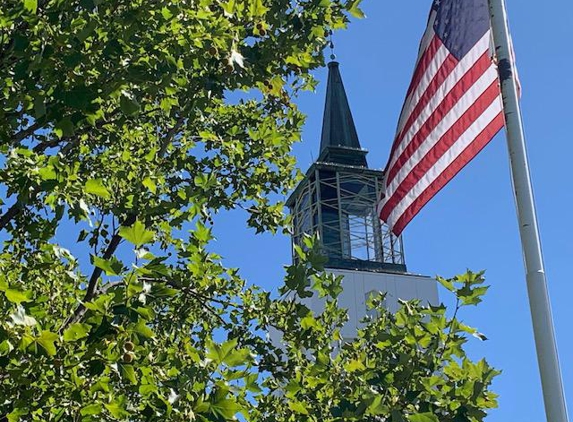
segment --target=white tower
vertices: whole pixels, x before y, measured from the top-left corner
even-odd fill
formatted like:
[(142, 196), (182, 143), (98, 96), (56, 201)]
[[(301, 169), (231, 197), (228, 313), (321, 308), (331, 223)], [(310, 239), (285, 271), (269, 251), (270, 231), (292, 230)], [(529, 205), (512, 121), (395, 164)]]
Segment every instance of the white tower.
[[(330, 62), (320, 153), (318, 160), (310, 167), (305, 178), (289, 198), (287, 204), (293, 217), (294, 232), (292, 242), (296, 245), (301, 244), (304, 234), (319, 234), (323, 251), (328, 259), (326, 267), (329, 272), (344, 276), (343, 292), (340, 297), (341, 306), (348, 309), (349, 321), (342, 333), (345, 338), (352, 338), (362, 319), (367, 315), (366, 301), (371, 294), (377, 292), (386, 292), (386, 306), (391, 312), (398, 309), (398, 300), (420, 299), (433, 304), (438, 304), (437, 284), (432, 278), (407, 273), (401, 238), (393, 235), (377, 218), (376, 203), (380, 195), (384, 171), (369, 169), (366, 158), (367, 151), (361, 148), (337, 62)], [(313, 298), (307, 303), (313, 311), (320, 312), (324, 303), (319, 299)]]

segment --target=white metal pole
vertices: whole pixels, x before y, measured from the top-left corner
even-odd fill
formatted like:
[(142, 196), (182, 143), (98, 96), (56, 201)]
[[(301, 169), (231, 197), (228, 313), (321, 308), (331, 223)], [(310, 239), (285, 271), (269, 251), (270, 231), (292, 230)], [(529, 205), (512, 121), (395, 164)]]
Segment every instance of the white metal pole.
[(512, 49), (504, 0), (489, 0), (492, 29), (498, 62), (506, 123), (507, 140), (511, 166), (512, 178), (524, 259), (529, 299), (546, 414), (547, 422), (567, 422), (568, 418), (554, 332), (551, 309), (548, 293), (533, 194), (523, 128), (516, 77), (513, 67)]

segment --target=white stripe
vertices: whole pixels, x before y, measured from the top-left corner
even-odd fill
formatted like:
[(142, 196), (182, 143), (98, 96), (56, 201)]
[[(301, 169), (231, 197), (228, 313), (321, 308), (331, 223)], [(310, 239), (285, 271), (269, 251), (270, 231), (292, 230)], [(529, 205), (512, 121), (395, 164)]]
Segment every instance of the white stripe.
[(448, 49), (442, 44), (436, 52), (432, 60), (428, 65), (426, 71), (420, 79), (417, 87), (415, 87), (405, 101), (403, 111), (402, 111), (398, 125), (397, 133), (400, 133), (403, 129), (413, 109), (427, 89), (443, 64), (450, 54)]
[[(490, 30), (485, 35), (459, 63), (453, 71), (436, 91), (416, 120), (409, 129), (407, 133), (403, 135), (401, 140), (393, 155), (387, 168), (391, 168), (415, 135), (440, 104), (442, 99), (454, 88), (457, 83), (471, 68), (479, 58), (483, 55), (485, 51), (489, 51), (490, 39)], [(409, 118), (409, 116), (415, 107), (417, 103), (409, 106), (406, 110)]]
[(392, 211), (386, 222), (392, 227), (413, 202), (436, 180), (477, 137), (496, 117), (502, 110), (502, 102), (498, 97), (490, 106), (455, 143), (418, 182)]
[(429, 18), (427, 27), (421, 40), (416, 63), (417, 64), (426, 50), (430, 44), (432, 40), (435, 35), (435, 32), (433, 28), (437, 14), (435, 10), (432, 10)]
[[(427, 27), (421, 40), (419, 49), (418, 54), (414, 68), (414, 75), (416, 71), (419, 63), (435, 36), (435, 32), (433, 28), (435, 20), (437, 14), (435, 10), (432, 10), (429, 18)], [(398, 124), (399, 128), (403, 124), (401, 120), (405, 117), (404, 114), (404, 110), (406, 110), (411, 100), (411, 95), (405, 99), (400, 116)], [(444, 55), (442, 61), (446, 58), (448, 54), (447, 50), (443, 53)], [(441, 63), (437, 65), (436, 69), (440, 69)], [(412, 89), (412, 93), (415, 92), (416, 89)], [(437, 53), (440, 53), (439, 49)], [(440, 57), (436, 55), (435, 57)]]
[[(391, 183), (386, 187), (387, 194), (392, 195), (398, 187), (410, 172), (443, 137), (459, 119), (465, 113), (467, 112), (478, 99), (491, 85), (497, 78), (497, 69), (493, 66), (490, 67), (464, 94), (454, 106), (433, 129), (428, 135), (423, 142), (407, 161), (403, 165), (395, 176)], [(393, 169), (390, 166), (389, 170)]]

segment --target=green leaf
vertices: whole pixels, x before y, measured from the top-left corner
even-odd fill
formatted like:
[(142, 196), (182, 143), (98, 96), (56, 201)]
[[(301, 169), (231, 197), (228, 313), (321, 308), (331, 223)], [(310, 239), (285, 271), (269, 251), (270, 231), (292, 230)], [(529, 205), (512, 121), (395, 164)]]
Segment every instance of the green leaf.
[(42, 331), (40, 336), (35, 340), (46, 352), (50, 356), (55, 355), (57, 351), (54, 343), (58, 340), (58, 335), (52, 332), (48, 331)]
[(157, 189), (157, 187), (155, 183), (151, 178), (147, 177), (142, 182), (142, 184), (146, 187), (154, 194), (156, 193)]
[(231, 399), (221, 399), (216, 402), (211, 404), (210, 408), (215, 414), (221, 416), (222, 418), (230, 420), (240, 411), (243, 409), (235, 400)]
[(315, 328), (319, 327), (318, 321), (311, 315), (307, 316), (301, 320), (301, 327), (306, 330), (310, 328)]
[(366, 368), (364, 364), (359, 360), (355, 359), (356, 360), (352, 360), (344, 365), (344, 369), (349, 372), (355, 372), (361, 370), (365, 370)]
[(81, 323), (73, 323), (69, 328), (64, 331), (63, 336), (64, 341), (69, 342), (73, 342), (81, 339), (87, 337), (91, 328), (90, 325)]
[(119, 420), (123, 420), (128, 418), (132, 415), (126, 409), (126, 403), (127, 401), (125, 396), (120, 396), (111, 402), (105, 405), (105, 407), (115, 419)]
[(222, 9), (223, 7), (224, 12), (227, 17), (232, 17), (235, 12), (236, 2), (236, 0), (229, 0), (226, 2), (221, 4)]
[(248, 349), (236, 349), (238, 342), (237, 338), (234, 338), (219, 345), (219, 344), (212, 342), (207, 343), (208, 348), (207, 357), (218, 364), (224, 363), (230, 367), (240, 366), (250, 361), (251, 354)]
[(200, 222), (198, 222), (196, 228), (193, 233), (194, 237), (202, 243), (206, 243), (213, 239), (214, 238), (210, 229)]
[(80, 414), (83, 416), (97, 415), (101, 413), (103, 411), (103, 407), (101, 403), (95, 403), (87, 405), (80, 410)]
[(7, 289), (5, 292), (6, 297), (10, 302), (14, 303), (19, 304), (23, 302), (30, 302), (32, 297), (32, 292), (30, 291), (23, 291), (12, 289)]
[(155, 235), (153, 231), (147, 230), (144, 224), (140, 221), (136, 221), (133, 226), (127, 227), (122, 226), (119, 231), (119, 235), (133, 244), (138, 247), (142, 245), (150, 242), (154, 240)]
[(57, 178), (57, 174), (53, 166), (49, 166), (38, 169), (38, 173), (39, 175), (42, 180), (56, 180)]
[(120, 107), (123, 112), (124, 113), (129, 116), (138, 113), (140, 110), (140, 105), (132, 94), (124, 91), (120, 98)]
[(453, 280), (446, 279), (438, 276), (437, 279), (438, 282), (449, 291), (451, 292), (455, 292), (456, 289), (454, 285)]
[(90, 20), (85, 26), (82, 30), (77, 36), (77, 37), (80, 42), (84, 42), (92, 33), (96, 28), (98, 23), (94, 20)]
[(46, 109), (45, 100), (46, 99), (41, 96), (37, 96), (34, 100), (34, 110), (35, 118), (38, 119), (42, 117), (46, 114)]
[(163, 7), (161, 11), (161, 13), (164, 19), (167, 20), (171, 19), (173, 17), (173, 13), (171, 13), (171, 12), (167, 7)]
[(249, 0), (249, 12), (251, 17), (254, 18), (260, 17), (264, 15), (268, 10), (264, 5), (262, 0)]
[(55, 134), (60, 138), (67, 137), (72, 137), (75, 133), (75, 126), (70, 117), (66, 117), (55, 124), (54, 130)]
[(139, 321), (134, 328), (134, 332), (146, 338), (153, 338), (155, 334), (154, 333), (145, 323), (144, 321)]
[(169, 287), (164, 284), (155, 283), (154, 285), (153, 283), (151, 290), (151, 294), (152, 296), (157, 298), (166, 297), (172, 297), (176, 296), (179, 291), (180, 290), (174, 289)]
[(101, 269), (109, 276), (117, 276), (121, 274), (124, 268), (123, 263), (115, 257), (113, 257), (108, 260), (92, 255), (91, 254), (92, 262), (96, 267)]
[(246, 349), (241, 349), (237, 350), (233, 350), (230, 354), (226, 356), (223, 362), (230, 367), (235, 367), (243, 365), (250, 361), (251, 354), (250, 350)]
[(37, 324), (37, 322), (34, 318), (27, 315), (26, 314), (25, 310), (20, 304), (17, 309), (16, 313), (9, 315), (12, 320), (14, 325), (29, 326), (33, 326)]
[(24, 8), (25, 10), (35, 14), (37, 13), (38, 1), (36, 0), (24, 0)]
[(0, 356), (5, 356), (9, 354), (14, 348), (14, 347), (10, 342), (9, 340), (5, 340), (0, 343)]
[(246, 387), (248, 391), (256, 393), (262, 392), (263, 391), (260, 387), (258, 383), (258, 376), (260, 376), (256, 373), (255, 373), (248, 375), (246, 378), (246, 383), (245, 387)]
[(362, 0), (351, 0), (349, 4), (348, 11), (351, 15), (355, 17), (360, 19), (365, 18), (365, 14), (364, 13), (360, 8), (359, 6)]
[(418, 413), (420, 414), (409, 415), (408, 417), (408, 421), (411, 422), (440, 422), (439, 420), (434, 414), (430, 413)]
[(383, 396), (381, 395), (377, 395), (368, 406), (367, 411), (369, 415), (386, 415), (388, 410), (387, 407), (382, 404), (382, 400)]
[(132, 384), (135, 385), (137, 384), (137, 377), (133, 366), (131, 365), (123, 364), (119, 364), (119, 371), (121, 376)]
[(19, 418), (22, 416), (28, 415), (28, 410), (24, 408), (17, 408), (7, 415), (7, 418), (8, 422), (19, 422), (23, 419)]
[(143, 396), (146, 397), (158, 391), (157, 386), (154, 384), (141, 384), (138, 389), (139, 393)]
[(110, 193), (107, 188), (103, 184), (102, 179), (91, 179), (86, 182), (85, 187), (85, 193), (92, 194), (101, 197), (104, 199), (108, 199), (111, 197)]
[(305, 415), (309, 415), (309, 413), (306, 407), (303, 403), (299, 402), (290, 402), (289, 401), (288, 406), (293, 412), (299, 413)]

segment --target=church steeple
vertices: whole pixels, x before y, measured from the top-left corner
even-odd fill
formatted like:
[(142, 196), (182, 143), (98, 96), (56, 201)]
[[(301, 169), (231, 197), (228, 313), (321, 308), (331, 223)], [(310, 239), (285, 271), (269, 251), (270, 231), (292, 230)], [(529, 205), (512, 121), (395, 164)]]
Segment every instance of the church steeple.
[(367, 167), (366, 156), (367, 152), (361, 148), (353, 117), (343, 83), (339, 68), (339, 63), (334, 61), (328, 64), (329, 71), (325, 106), (321, 140), (320, 156), (319, 161), (348, 165)]
[(337, 62), (330, 62), (326, 98), (320, 156), (307, 172), (306, 176), (286, 202), (293, 217), (293, 245), (304, 246), (304, 236), (318, 233), (321, 243), (322, 251), (328, 260), (326, 267), (332, 269), (360, 270), (370, 272), (380, 272), (389, 271), (403, 274), (406, 270), (401, 239), (392, 235), (387, 227), (380, 222), (376, 210), (376, 204), (381, 195), (384, 173), (380, 170), (369, 169), (366, 159), (367, 151), (361, 147)]
[[(340, 306), (348, 310), (349, 321), (340, 331), (344, 339), (356, 338), (357, 330), (363, 327), (364, 318), (374, 316), (366, 304), (371, 296), (381, 292), (385, 293), (384, 306), (392, 312), (397, 312), (400, 307), (400, 300), (420, 299), (433, 305), (439, 304), (436, 282), (430, 278), (408, 274), (401, 237), (394, 236), (387, 226), (380, 221), (376, 208), (377, 203), (382, 194), (384, 175), (382, 170), (368, 168), (366, 157), (367, 151), (361, 148), (337, 62), (331, 62), (329, 66), (327, 94), (319, 159), (311, 165), (306, 174), (286, 203), (292, 217), (293, 260), (298, 261), (297, 250), (307, 248), (306, 235), (318, 235), (322, 254), (326, 257), (325, 271), (341, 278), (342, 291), (338, 299)], [(323, 312), (325, 302), (316, 295), (303, 302), (316, 314)]]

